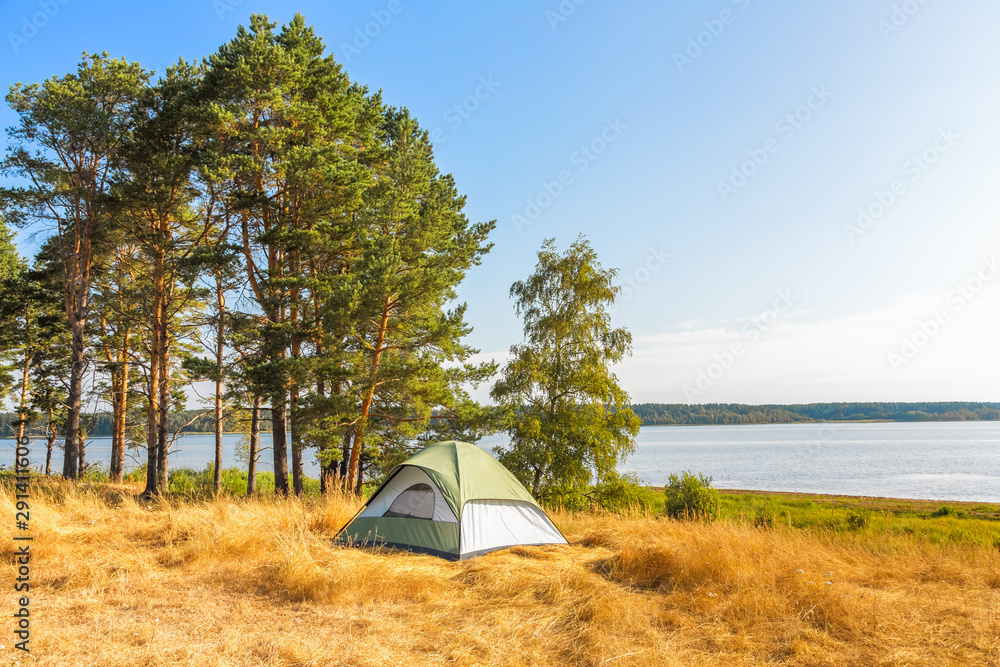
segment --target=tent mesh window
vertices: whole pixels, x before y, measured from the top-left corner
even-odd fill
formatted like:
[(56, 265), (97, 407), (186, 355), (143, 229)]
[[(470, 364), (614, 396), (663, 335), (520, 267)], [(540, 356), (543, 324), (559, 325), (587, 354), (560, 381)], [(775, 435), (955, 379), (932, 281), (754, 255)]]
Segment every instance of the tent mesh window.
[(435, 499), (433, 491), (429, 485), (424, 483), (418, 483), (408, 488), (397, 497), (383, 516), (432, 520), (433, 516)]

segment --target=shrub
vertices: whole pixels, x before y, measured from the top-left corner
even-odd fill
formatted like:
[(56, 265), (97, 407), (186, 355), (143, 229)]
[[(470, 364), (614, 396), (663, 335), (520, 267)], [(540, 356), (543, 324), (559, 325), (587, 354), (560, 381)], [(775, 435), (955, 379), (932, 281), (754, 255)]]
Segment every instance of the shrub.
[(537, 499), (544, 505), (552, 507), (559, 507), (571, 511), (588, 511), (591, 507), (591, 501), (585, 494), (588, 489), (567, 485), (562, 486), (550, 486), (541, 488)]
[(192, 494), (198, 491), (198, 481), (199, 473), (193, 469), (189, 468), (177, 468), (179, 469), (170, 470), (168, 476), (168, 490), (173, 493)]
[(571, 511), (583, 512), (598, 509), (618, 513), (631, 509), (650, 510), (661, 504), (656, 492), (642, 485), (638, 477), (633, 474), (621, 475), (613, 473), (598, 485), (568, 485), (543, 487), (540, 491), (538, 499), (543, 505), (562, 508)]
[(80, 481), (99, 483), (105, 483), (109, 482), (109, 477), (108, 468), (106, 464), (99, 462), (86, 464), (80, 475)]
[(868, 525), (869, 517), (868, 513), (862, 510), (851, 510), (847, 518), (847, 523), (850, 528), (855, 529), (860, 529), (864, 528)]
[(944, 516), (948, 516), (956, 514), (956, 510), (950, 506), (944, 505), (937, 510), (931, 515), (939, 517)]
[(773, 527), (777, 519), (780, 509), (778, 505), (770, 498), (764, 498), (762, 502), (754, 502), (751, 506), (752, 514), (750, 518), (753, 525), (762, 528), (769, 528)]
[(321, 484), (319, 478), (303, 477), (303, 491), (305, 496), (314, 497), (319, 497), (320, 495)]
[(634, 474), (621, 475), (614, 473), (601, 484), (594, 487), (586, 496), (595, 502), (601, 507), (612, 512), (620, 512), (631, 509), (650, 510), (659, 503), (654, 491), (642, 485), (638, 477)]
[(700, 473), (696, 475), (686, 470), (681, 475), (671, 474), (668, 483), (665, 488), (665, 510), (667, 515), (674, 518), (705, 520), (713, 520), (719, 516), (719, 492), (711, 486), (712, 478), (704, 476)]
[[(198, 471), (188, 468), (179, 468), (169, 472), (169, 488), (171, 492), (189, 495), (212, 495), (214, 491), (214, 463), (209, 463), (204, 470)], [(233, 495), (245, 495), (247, 490), (248, 476), (246, 470), (234, 467), (222, 470), (221, 493)], [(261, 495), (270, 495), (274, 493), (275, 488), (273, 471), (257, 473), (257, 493)], [(308, 496), (314, 491), (318, 496), (319, 481), (305, 476), (304, 481), (304, 490)]]

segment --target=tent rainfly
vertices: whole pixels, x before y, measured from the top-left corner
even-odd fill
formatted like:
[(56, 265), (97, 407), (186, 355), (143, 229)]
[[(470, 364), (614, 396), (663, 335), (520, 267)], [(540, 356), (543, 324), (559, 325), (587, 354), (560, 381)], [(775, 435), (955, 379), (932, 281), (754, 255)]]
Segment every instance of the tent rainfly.
[(430, 554), (452, 560), (465, 560), (493, 551), (519, 545), (565, 544), (566, 540), (520, 482), (501, 464), (488, 453), (473, 444), (454, 441), (445, 441), (429, 445), (393, 470), (360, 511), (338, 534), (336, 542), (358, 546), (382, 546)]

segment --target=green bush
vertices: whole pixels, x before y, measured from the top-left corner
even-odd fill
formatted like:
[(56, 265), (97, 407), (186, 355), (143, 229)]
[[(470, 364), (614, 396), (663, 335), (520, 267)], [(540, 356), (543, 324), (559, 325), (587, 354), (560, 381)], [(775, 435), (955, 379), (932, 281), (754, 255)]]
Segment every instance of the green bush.
[(612, 512), (621, 512), (632, 509), (637, 509), (643, 511), (649, 511), (659, 504), (656, 492), (642, 484), (638, 477), (634, 474), (620, 475), (614, 473), (601, 484), (596, 486), (586, 495), (601, 507)]
[(303, 491), (305, 496), (313, 496), (317, 497), (321, 495), (320, 493), (321, 485), (319, 478), (303, 477)]
[(542, 487), (538, 499), (543, 505), (562, 508), (571, 511), (585, 512), (600, 508), (607, 511), (618, 513), (633, 509), (648, 511), (657, 508), (662, 502), (655, 491), (643, 485), (635, 474), (621, 475), (613, 473), (600, 484), (594, 485), (570, 485)]
[[(170, 492), (188, 495), (212, 495), (214, 491), (214, 464), (210, 463), (201, 472), (190, 468), (178, 468), (170, 471), (168, 478), (168, 487)], [(247, 490), (248, 475), (245, 469), (235, 467), (222, 470), (221, 493), (233, 495), (245, 495)], [(263, 495), (273, 495), (275, 488), (273, 471), (257, 473), (257, 493)], [(318, 496), (320, 485), (319, 480), (305, 476), (303, 483), (305, 494)]]
[(720, 509), (719, 496), (718, 491), (711, 486), (712, 478), (704, 476), (700, 473), (696, 475), (688, 471), (684, 471), (681, 475), (671, 474), (668, 483), (665, 487), (665, 510), (667, 515), (674, 518), (702, 520), (712, 520), (718, 517)]
[(110, 479), (107, 465), (100, 462), (86, 464), (84, 469), (80, 475), (80, 480), (85, 482), (102, 483), (107, 483)]
[(275, 490), (275, 481), (273, 472), (262, 472), (257, 474), (257, 481), (256, 485), (257, 493), (263, 495), (267, 495), (274, 494)]
[(567, 486), (551, 486), (540, 489), (538, 500), (544, 505), (552, 507), (560, 507), (570, 511), (586, 511), (590, 509), (592, 504), (590, 499), (585, 494), (588, 489), (565, 485)]
[(199, 473), (193, 469), (189, 468), (180, 468), (169, 471), (168, 477), (168, 490), (173, 493), (189, 494), (193, 494), (199, 491)]
[(750, 507), (752, 513), (750, 519), (753, 525), (762, 528), (770, 528), (774, 526), (781, 510), (778, 504), (771, 498), (763, 498), (762, 500), (753, 502)]
[(855, 529), (860, 529), (864, 528), (868, 525), (869, 517), (868, 512), (861, 510), (851, 510), (847, 518), (847, 523), (850, 528)]

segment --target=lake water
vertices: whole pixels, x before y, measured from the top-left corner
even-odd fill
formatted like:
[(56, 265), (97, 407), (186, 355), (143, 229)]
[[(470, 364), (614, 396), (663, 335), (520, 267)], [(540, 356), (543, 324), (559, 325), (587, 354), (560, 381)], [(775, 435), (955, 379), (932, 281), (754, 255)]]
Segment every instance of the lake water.
[[(635, 472), (646, 483), (663, 486), (670, 473), (686, 470), (711, 476), (716, 488), (790, 491), (928, 499), (1000, 502), (1000, 422), (941, 422), (935, 423), (799, 424), (729, 426), (653, 426), (641, 428), (636, 453), (621, 467), (624, 472)], [(178, 437), (171, 454), (169, 466), (201, 469), (214, 458), (214, 435), (201, 434)], [(87, 461), (107, 461), (110, 455), (110, 438), (95, 438), (88, 443)], [(226, 435), (224, 450), (224, 466), (244, 466), (235, 456), (239, 435)], [(0, 439), (0, 463), (9, 467), (13, 461), (14, 441)], [(33, 440), (31, 460), (34, 467), (45, 464), (43, 441)], [(144, 452), (128, 452), (126, 468), (134, 468), (144, 460)], [(318, 465), (307, 451), (305, 470), (310, 477), (318, 474)], [(496, 435), (479, 443), (488, 450), (505, 440)], [(258, 470), (270, 470), (270, 449), (263, 452)], [(53, 453), (53, 470), (61, 471), (62, 451)], [(262, 434), (263, 446), (270, 446), (270, 434)]]
[(650, 484), (663, 485), (670, 473), (689, 469), (712, 477), (715, 487), (909, 498), (1000, 502), (1000, 422), (939, 422), (915, 423), (791, 424), (776, 425), (644, 427), (637, 450), (622, 469), (635, 473)]
[[(203, 470), (215, 457), (215, 434), (186, 434), (177, 437), (171, 446), (168, 464), (169, 469), (188, 468)], [(238, 434), (223, 434), (223, 467), (246, 467), (246, 460), (238, 455), (240, 442), (246, 443), (244, 437)], [(107, 466), (111, 455), (111, 437), (99, 437), (86, 440), (86, 463), (100, 462)], [(258, 461), (258, 472), (273, 471), (270, 433), (262, 433), (260, 446), (263, 450)], [(45, 455), (45, 439), (32, 437), (30, 461), (33, 468), (44, 469)], [(15, 445), (14, 439), (0, 439), (0, 464), (12, 468)], [(125, 471), (137, 468), (146, 461), (146, 450), (125, 450)], [(304, 470), (306, 475), (316, 477), (319, 473), (319, 466), (311, 452), (304, 452)], [(52, 472), (61, 473), (63, 460), (62, 441), (57, 440), (53, 450)]]

